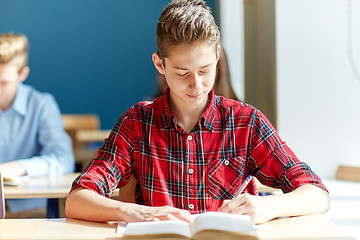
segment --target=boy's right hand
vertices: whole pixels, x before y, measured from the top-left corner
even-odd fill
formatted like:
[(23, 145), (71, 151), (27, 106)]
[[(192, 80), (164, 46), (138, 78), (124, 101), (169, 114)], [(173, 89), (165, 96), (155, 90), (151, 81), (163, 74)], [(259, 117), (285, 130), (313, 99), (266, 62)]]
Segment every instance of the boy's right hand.
[(158, 207), (152, 207), (146, 206), (130, 203), (123, 203), (121, 210), (122, 217), (125, 222), (137, 222), (150, 221), (173, 220), (180, 220), (188, 222), (192, 222), (193, 218), (190, 213), (186, 210), (184, 210), (168, 206)]

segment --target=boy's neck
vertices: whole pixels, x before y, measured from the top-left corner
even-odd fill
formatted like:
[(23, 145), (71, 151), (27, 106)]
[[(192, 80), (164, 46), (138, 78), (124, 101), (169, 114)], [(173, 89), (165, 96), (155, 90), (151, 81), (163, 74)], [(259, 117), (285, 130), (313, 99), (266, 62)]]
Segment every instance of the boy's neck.
[(2, 101), (0, 101), (0, 109), (4, 112), (12, 107), (13, 104), (15, 100), (16, 94), (9, 99), (2, 99)]
[(209, 103), (210, 99), (210, 97), (209, 96), (205, 105), (197, 108), (193, 107), (188, 107), (184, 106), (178, 107), (175, 103), (175, 102), (170, 99), (169, 100), (169, 105), (172, 112), (173, 112), (177, 119), (177, 123), (188, 133), (190, 133), (199, 120), (201, 115), (206, 109)]
[(4, 105), (0, 105), (0, 110), (2, 110), (4, 112), (10, 108), (11, 106), (11, 104), (5, 104), (7, 105), (2, 106)]

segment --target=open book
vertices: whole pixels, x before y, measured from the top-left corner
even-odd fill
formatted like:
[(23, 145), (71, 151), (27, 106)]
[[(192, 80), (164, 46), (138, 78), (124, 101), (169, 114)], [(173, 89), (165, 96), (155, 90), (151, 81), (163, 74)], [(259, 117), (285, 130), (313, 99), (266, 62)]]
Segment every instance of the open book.
[[(123, 239), (194, 239), (198, 240), (205, 239), (213, 240), (230, 239), (258, 239), (252, 223), (248, 216), (223, 213), (219, 212), (208, 212), (196, 215), (192, 223), (190, 224), (186, 222), (173, 220), (153, 222), (140, 222), (127, 224), (125, 231), (123, 233)], [(118, 226), (118, 232), (120, 232)]]

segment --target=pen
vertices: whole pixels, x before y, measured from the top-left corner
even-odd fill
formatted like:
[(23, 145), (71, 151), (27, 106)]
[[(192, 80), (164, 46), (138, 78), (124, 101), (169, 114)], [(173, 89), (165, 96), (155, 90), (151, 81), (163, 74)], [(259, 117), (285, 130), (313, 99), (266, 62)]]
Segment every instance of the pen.
[(235, 198), (243, 192), (250, 181), (251, 181), (252, 177), (250, 174), (245, 180), (238, 191), (234, 197)]

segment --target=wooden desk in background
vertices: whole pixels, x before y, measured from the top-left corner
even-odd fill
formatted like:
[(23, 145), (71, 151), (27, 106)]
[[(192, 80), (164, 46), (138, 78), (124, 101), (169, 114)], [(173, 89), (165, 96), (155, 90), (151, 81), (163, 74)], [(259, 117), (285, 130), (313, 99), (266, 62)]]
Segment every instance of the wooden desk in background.
[(29, 178), (29, 180), (24, 182), (17, 186), (4, 186), (4, 193), (5, 199), (21, 199), (28, 198), (26, 199), (35, 198), (48, 198), (52, 199), (61, 198), (66, 198), (70, 189), (71, 185), (74, 180), (78, 175), (78, 173), (74, 173), (70, 174), (51, 176), (45, 176), (33, 177)]
[(44, 198), (48, 198), (47, 211), (47, 217), (55, 217), (64, 216), (64, 214), (59, 214), (64, 212), (63, 206), (66, 197), (67, 197), (71, 187), (71, 185), (74, 180), (78, 175), (78, 173), (74, 173), (70, 174), (61, 175), (53, 176), (45, 176), (33, 177), (17, 186), (4, 186), (4, 195), (5, 199), (21, 199)]
[[(26, 240), (35, 239), (39, 240), (46, 239), (90, 239), (121, 239), (121, 234), (115, 234), (116, 225), (104, 223), (97, 223), (72, 219), (2, 219), (0, 222), (0, 239), (19, 239)], [(258, 225), (257, 233), (260, 240), (271, 239), (285, 240), (294, 239), (321, 239), (354, 240), (354, 238), (348, 235), (334, 223), (329, 220), (323, 215), (316, 214), (307, 216), (280, 219), (274, 220), (264, 224)]]
[(79, 171), (83, 170), (91, 160), (97, 156), (97, 148), (93, 149), (89, 148), (89, 144), (92, 143), (100, 143), (102, 144), (106, 138), (110, 135), (111, 130), (77, 130), (73, 135), (73, 139), (76, 143), (74, 147), (74, 154), (77, 165), (78, 163), (81, 167)]
[(78, 130), (76, 133), (76, 139), (81, 143), (99, 142), (103, 142), (110, 134), (111, 130)]
[[(48, 199), (47, 213), (47, 217), (51, 218), (60, 217), (58, 216), (64, 217), (64, 210), (63, 208), (65, 200), (71, 188), (72, 183), (79, 174), (80, 173), (73, 173), (69, 174), (60, 175), (52, 176), (45, 176), (33, 177), (17, 186), (4, 186), (4, 195), (5, 199), (21, 199), (44, 198)], [(118, 198), (119, 194), (119, 190), (116, 190), (113, 196), (114, 198)]]

